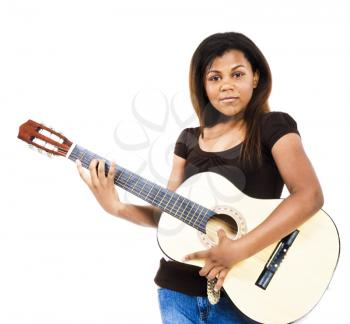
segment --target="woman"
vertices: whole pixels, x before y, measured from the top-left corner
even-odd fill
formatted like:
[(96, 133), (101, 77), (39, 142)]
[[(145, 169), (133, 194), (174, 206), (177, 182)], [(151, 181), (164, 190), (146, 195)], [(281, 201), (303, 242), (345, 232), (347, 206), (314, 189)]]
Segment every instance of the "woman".
[[(194, 174), (207, 171), (216, 172), (224, 176), (248, 196), (259, 198), (279, 198), (285, 183), (290, 193), (267, 218), (264, 222), (242, 237), (234, 241), (226, 237), (224, 230), (218, 232), (219, 244), (213, 248), (188, 255), (184, 261), (201, 258), (206, 261), (202, 269), (183, 263), (162, 259), (155, 281), (159, 287), (159, 300), (163, 323), (243, 323), (250, 322), (230, 301), (224, 294), (216, 305), (211, 305), (207, 298), (207, 280), (218, 278), (214, 290), (220, 290), (229, 269), (237, 263), (251, 256), (290, 233), (323, 206), (323, 195), (319, 182), (310, 162), (303, 149), (296, 122), (290, 115), (282, 112), (270, 112), (268, 101), (272, 86), (271, 73), (267, 62), (262, 53), (250, 39), (239, 33), (229, 32), (215, 34), (208, 37), (199, 45), (192, 57), (190, 69), (190, 83), (191, 99), (199, 121), (200, 127), (183, 129), (176, 143), (172, 168), (167, 187), (170, 191), (175, 191), (181, 183)], [(156, 227), (161, 213), (158, 208), (151, 206), (141, 206), (124, 203), (120, 201), (113, 182), (116, 164), (112, 165), (106, 178), (104, 171), (104, 161), (93, 160), (90, 165), (90, 175), (85, 174), (78, 161), (79, 173), (103, 208), (113, 215), (121, 217), (140, 225)]]

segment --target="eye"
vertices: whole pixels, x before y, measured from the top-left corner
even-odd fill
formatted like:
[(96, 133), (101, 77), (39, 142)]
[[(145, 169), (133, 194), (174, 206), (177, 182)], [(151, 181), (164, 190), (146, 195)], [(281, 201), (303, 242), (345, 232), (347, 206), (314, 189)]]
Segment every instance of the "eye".
[(236, 78), (239, 78), (245, 75), (244, 74), (243, 72), (236, 72), (232, 75), (236, 77), (237, 75), (238, 77)]
[(212, 76), (207, 80), (212, 81), (218, 81), (220, 77), (217, 75), (213, 75), (215, 76)]

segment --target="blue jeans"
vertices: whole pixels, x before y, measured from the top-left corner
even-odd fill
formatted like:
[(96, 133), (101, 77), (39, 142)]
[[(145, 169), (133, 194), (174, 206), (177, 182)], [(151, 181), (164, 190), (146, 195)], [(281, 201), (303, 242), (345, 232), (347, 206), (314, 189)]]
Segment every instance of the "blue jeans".
[(220, 301), (215, 305), (211, 305), (206, 297), (198, 296), (192, 296), (172, 290), (164, 288), (158, 288), (158, 294), (161, 316), (163, 324), (188, 324), (192, 323), (199, 324), (238, 324), (253, 323), (240, 312), (238, 310), (234, 305), (229, 298), (225, 296), (221, 296)]

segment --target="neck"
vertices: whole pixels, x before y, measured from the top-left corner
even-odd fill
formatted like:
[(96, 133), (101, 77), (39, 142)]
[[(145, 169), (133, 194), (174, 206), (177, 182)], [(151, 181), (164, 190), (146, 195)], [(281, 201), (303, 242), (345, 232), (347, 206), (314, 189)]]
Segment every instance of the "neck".
[[(156, 207), (174, 217), (204, 233), (207, 221), (214, 213), (214, 212), (178, 194), (156, 184), (118, 165), (114, 179), (114, 183), (118, 186)], [(105, 173), (107, 176), (110, 166), (110, 162), (95, 154), (77, 145), (76, 145), (67, 158), (75, 162), (78, 158), (84, 167), (88, 168), (92, 159), (105, 160)]]
[[(244, 134), (245, 133), (246, 125), (245, 126), (244, 120), (238, 120), (232, 119), (224, 122), (220, 122), (209, 128), (204, 128), (203, 133), (206, 139), (215, 139), (222, 136), (227, 133), (230, 132), (240, 133)], [(210, 134), (208, 137), (208, 133)]]

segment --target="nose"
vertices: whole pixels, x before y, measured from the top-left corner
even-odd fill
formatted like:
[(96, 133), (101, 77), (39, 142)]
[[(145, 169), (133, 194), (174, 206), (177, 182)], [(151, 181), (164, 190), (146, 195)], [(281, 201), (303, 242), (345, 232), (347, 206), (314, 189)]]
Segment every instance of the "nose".
[(223, 80), (223, 82), (221, 86), (221, 91), (235, 90), (233, 89), (235, 89), (235, 85), (233, 84), (232, 80)]

